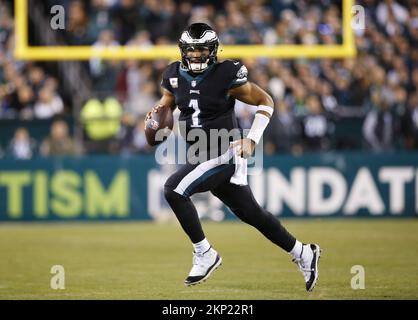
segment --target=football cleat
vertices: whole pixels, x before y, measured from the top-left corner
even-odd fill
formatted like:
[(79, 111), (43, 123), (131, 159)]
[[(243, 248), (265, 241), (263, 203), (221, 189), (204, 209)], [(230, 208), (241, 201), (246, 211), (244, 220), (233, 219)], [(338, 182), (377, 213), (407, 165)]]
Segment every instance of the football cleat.
[[(296, 258), (291, 261), (297, 264), (304, 277), (306, 285), (306, 291), (312, 291), (316, 284), (318, 277), (318, 262), (320, 257), (321, 251), (320, 247), (316, 244), (308, 244), (302, 246), (302, 250), (300, 258)], [(304, 250), (310, 250), (307, 252)]]
[(189, 274), (184, 283), (188, 286), (198, 284), (204, 281), (210, 277), (211, 273), (219, 267), (222, 263), (222, 259), (218, 253), (211, 247), (209, 250), (202, 254), (193, 253), (193, 265), (191, 270)]

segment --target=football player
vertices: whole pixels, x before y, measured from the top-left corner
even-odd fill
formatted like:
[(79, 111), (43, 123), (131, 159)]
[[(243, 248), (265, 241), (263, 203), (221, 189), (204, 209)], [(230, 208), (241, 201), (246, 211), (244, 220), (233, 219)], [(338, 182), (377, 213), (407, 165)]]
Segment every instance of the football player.
[[(190, 159), (168, 178), (164, 186), (164, 193), (166, 199), (193, 245), (193, 265), (185, 281), (185, 285), (194, 285), (207, 279), (215, 269), (221, 265), (222, 259), (205, 236), (195, 207), (190, 198), (194, 193), (209, 191), (223, 202), (238, 218), (259, 230), (265, 237), (290, 254), (304, 276), (307, 291), (311, 291), (315, 286), (318, 276), (318, 262), (321, 250), (317, 244), (304, 244), (291, 235), (274, 216), (259, 205), (255, 199), (250, 188), (246, 182), (246, 175), (243, 180), (238, 174), (236, 156), (246, 158), (252, 155), (262, 136), (272, 114), (274, 104), (272, 98), (256, 84), (248, 81), (247, 68), (238, 61), (228, 60), (221, 62), (217, 61), (217, 52), (219, 44), (217, 33), (205, 23), (195, 23), (182, 33), (179, 42), (181, 60), (170, 64), (163, 74), (162, 82), (163, 94), (158, 104), (147, 115), (145, 119), (146, 126), (151, 118), (151, 112), (157, 112), (161, 108), (169, 108), (173, 110), (178, 107), (180, 111), (179, 121), (184, 122), (186, 131), (184, 137), (189, 145), (197, 144), (196, 135), (188, 135), (193, 130), (201, 130), (208, 140), (206, 149), (198, 148), (195, 155), (204, 160), (195, 162)], [(236, 99), (248, 104), (258, 106), (251, 128), (247, 136), (229, 139), (226, 144), (210, 134), (213, 129), (230, 131), (239, 128), (234, 112), (234, 105)]]

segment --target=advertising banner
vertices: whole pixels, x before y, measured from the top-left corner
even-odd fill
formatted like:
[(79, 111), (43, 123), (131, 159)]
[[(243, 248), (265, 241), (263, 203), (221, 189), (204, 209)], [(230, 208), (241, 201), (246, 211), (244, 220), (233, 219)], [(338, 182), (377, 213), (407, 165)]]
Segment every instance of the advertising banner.
[[(0, 221), (86, 220), (127, 220), (146, 219), (167, 220), (175, 218), (164, 199), (163, 188), (164, 182), (177, 167), (157, 165), (152, 155), (123, 157), (117, 156), (88, 156), (76, 158), (37, 158), (29, 161), (7, 160), (0, 160)], [(300, 157), (286, 156), (264, 156), (263, 169), (260, 174), (248, 176), (248, 181), (259, 204), (278, 217), (389, 217), (418, 216), (418, 153), (369, 154), (361, 153), (329, 153), (306, 155)], [(224, 205), (208, 192), (191, 196), (201, 217), (218, 221), (234, 217)]]

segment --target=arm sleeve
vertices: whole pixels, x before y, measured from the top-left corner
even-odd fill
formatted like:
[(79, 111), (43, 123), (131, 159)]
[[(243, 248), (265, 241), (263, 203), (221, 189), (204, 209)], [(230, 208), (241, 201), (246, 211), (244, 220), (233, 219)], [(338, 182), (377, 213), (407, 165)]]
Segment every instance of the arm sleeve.
[(380, 146), (379, 141), (376, 136), (374, 132), (376, 126), (377, 120), (377, 116), (375, 112), (371, 111), (366, 117), (366, 118), (363, 125), (363, 134), (365, 139), (373, 148), (377, 150)]

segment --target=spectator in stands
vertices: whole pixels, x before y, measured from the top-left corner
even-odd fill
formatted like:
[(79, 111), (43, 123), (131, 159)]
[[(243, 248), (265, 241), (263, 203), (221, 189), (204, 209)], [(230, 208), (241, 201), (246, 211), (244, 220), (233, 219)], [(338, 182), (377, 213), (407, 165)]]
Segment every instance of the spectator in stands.
[(66, 122), (62, 120), (55, 120), (51, 126), (50, 135), (46, 138), (44, 140), (41, 145), (40, 150), (41, 155), (46, 156), (56, 156), (73, 155), (77, 153), (77, 149), (74, 141), (69, 135), (69, 130), (68, 126)]
[(146, 0), (140, 10), (141, 14), (141, 18), (140, 20), (144, 21), (144, 29), (149, 32), (154, 43), (159, 43), (163, 39), (169, 41), (170, 34), (173, 32), (173, 17), (176, 10), (176, 3), (172, 0), (159, 1), (157, 0)]
[(146, 81), (148, 82), (143, 83), (142, 87), (139, 88), (135, 101), (131, 101), (131, 106), (130, 110), (134, 113), (140, 118), (144, 116), (149, 110), (149, 106), (155, 105), (158, 101), (155, 94), (157, 90), (155, 82), (151, 81)]
[(112, 15), (113, 21), (115, 25), (115, 30), (117, 30), (117, 40), (124, 46), (140, 29), (144, 28), (140, 14), (141, 10), (137, 1), (133, 0), (120, 0), (115, 5), (112, 10)]
[(311, 95), (307, 97), (306, 103), (307, 113), (301, 119), (303, 147), (305, 151), (313, 152), (311, 151), (325, 151), (329, 149), (331, 145), (330, 137), (334, 128), (332, 123), (324, 111), (319, 99), (316, 95)]
[(177, 42), (178, 40), (178, 30), (184, 30), (187, 28), (191, 15), (192, 9), (192, 5), (191, 1), (181, 1), (171, 20), (171, 28), (169, 37), (172, 42)]
[(304, 86), (300, 83), (295, 82), (295, 84), (292, 89), (293, 90), (292, 95), (288, 95), (287, 98), (287, 102), (290, 106), (295, 115), (299, 116), (303, 116), (306, 112), (306, 105), (307, 91)]
[(389, 151), (394, 148), (395, 137), (394, 137), (396, 125), (396, 120), (391, 111), (390, 99), (388, 95), (381, 91), (374, 91), (372, 94), (372, 109), (368, 112), (363, 125), (363, 134), (369, 149), (375, 152)]
[(122, 117), (120, 130), (117, 136), (117, 142), (118, 148), (117, 152), (128, 155), (136, 153), (144, 153), (152, 151), (152, 147), (148, 145), (145, 135), (145, 130), (144, 126), (143, 117), (136, 117), (136, 115), (131, 113), (125, 113)]
[(19, 85), (16, 92), (12, 96), (11, 107), (16, 113), (20, 119), (27, 119), (25, 120), (32, 119), (33, 115), (34, 93), (31, 87), (27, 85)]
[[(116, 88), (117, 77), (118, 75), (120, 63), (117, 61), (94, 58), (90, 60), (90, 72), (92, 77), (93, 85), (93, 91), (101, 98), (113, 95)], [(119, 44), (114, 38), (114, 32), (108, 29), (101, 32), (98, 40), (93, 45), (94, 48), (98, 50), (102, 48), (118, 46)]]
[(90, 45), (94, 42), (94, 38), (92, 36), (89, 32), (89, 28), (88, 24), (89, 20), (88, 13), (84, 4), (83, 1), (77, 0), (73, 0), (70, 5), (68, 12), (67, 35), (67, 42), (71, 45)]
[(13, 18), (12, 18), (8, 9), (4, 4), (0, 2), (0, 51), (3, 52), (7, 52), (7, 48), (9, 39), (12, 37), (13, 31)]
[(348, 106), (350, 103), (351, 95), (349, 90), (350, 82), (348, 78), (340, 76), (338, 76), (335, 83), (335, 90), (334, 90), (337, 101), (340, 106)]
[(31, 87), (33, 91), (34, 93), (35, 91), (35, 96), (37, 99), (37, 95), (43, 86), (46, 79), (45, 73), (43, 69), (42, 68), (38, 66), (32, 65), (33, 66), (29, 66), (28, 75), (28, 83)]
[(63, 102), (59, 95), (58, 95), (49, 87), (45, 87), (39, 91), (39, 96), (38, 101), (35, 103), (34, 110), (35, 117), (39, 119), (45, 119), (50, 118), (63, 112), (64, 108)]
[(401, 126), (403, 135), (405, 139), (405, 148), (410, 149), (408, 150), (418, 149), (418, 91), (411, 95), (407, 104), (406, 112), (404, 114), (401, 120), (402, 125)]
[(13, 158), (18, 159), (31, 159), (36, 153), (36, 144), (35, 140), (31, 138), (27, 129), (20, 126), (15, 132), (13, 139), (10, 142), (8, 147), (7, 154)]
[(266, 130), (264, 144), (264, 149), (267, 154), (280, 153), (286, 153), (290, 152), (295, 153), (299, 153), (298, 141), (300, 135), (300, 131), (297, 119), (286, 101), (276, 101), (275, 106), (275, 111), (270, 119), (270, 123)]
[(111, 13), (109, 6), (110, 6), (109, 1), (105, 0), (92, 0), (91, 3), (91, 9), (89, 17), (89, 23), (88, 27), (89, 33), (93, 39), (97, 39), (99, 35), (103, 30), (110, 29), (114, 29)]
[(381, 1), (377, 7), (376, 12), (377, 22), (383, 27), (384, 27), (387, 34), (392, 35), (396, 32), (400, 32), (400, 27), (407, 23), (409, 16), (407, 9), (397, 2), (393, 0), (385, 0)]
[(337, 99), (333, 96), (332, 91), (332, 87), (328, 82), (324, 81), (323, 80), (320, 84), (321, 103), (324, 107), (325, 110), (329, 112), (335, 112), (338, 106)]
[(369, 95), (369, 81), (367, 78), (366, 72), (364, 68), (356, 66), (355, 59), (347, 59), (346, 61), (350, 63), (350, 67), (345, 69), (350, 72), (350, 82), (348, 90), (351, 93), (347, 100), (347, 106), (353, 106), (351, 107), (365, 106), (366, 100)]
[(121, 82), (123, 83), (124, 91), (121, 95), (125, 97), (124, 106), (125, 111), (134, 114), (138, 117), (142, 117), (148, 111), (149, 105), (154, 105), (158, 99), (157, 93), (158, 93), (157, 83), (154, 79), (154, 73), (157, 66), (144, 63), (140, 64), (136, 61), (127, 61), (125, 65), (124, 73), (121, 76)]
[(117, 133), (116, 140), (117, 140), (113, 148), (118, 149), (114, 151), (124, 154), (131, 154), (134, 152), (133, 141), (133, 135), (134, 129), (136, 122), (135, 116), (130, 113), (124, 113), (121, 118), (121, 122), (119, 132)]
[[(3, 96), (2, 103), (3, 117), (8, 118), (18, 117), (25, 118), (30, 118), (34, 100), (34, 95), (32, 89), (27, 85), (24, 77), (18, 74), (15, 64), (10, 61), (5, 60), (3, 63), (4, 66), (3, 71), (3, 79), (2, 92)], [(25, 112), (20, 112), (25, 109)]]
[(151, 40), (151, 37), (149, 32), (145, 30), (140, 30), (127, 44), (127, 46), (135, 46), (143, 48), (148, 48), (152, 46), (153, 44)]
[(134, 147), (135, 152), (140, 153), (147, 153), (152, 151), (152, 147), (147, 143), (145, 133), (145, 127), (144, 122), (142, 120), (138, 121), (133, 131), (133, 138), (132, 143)]

